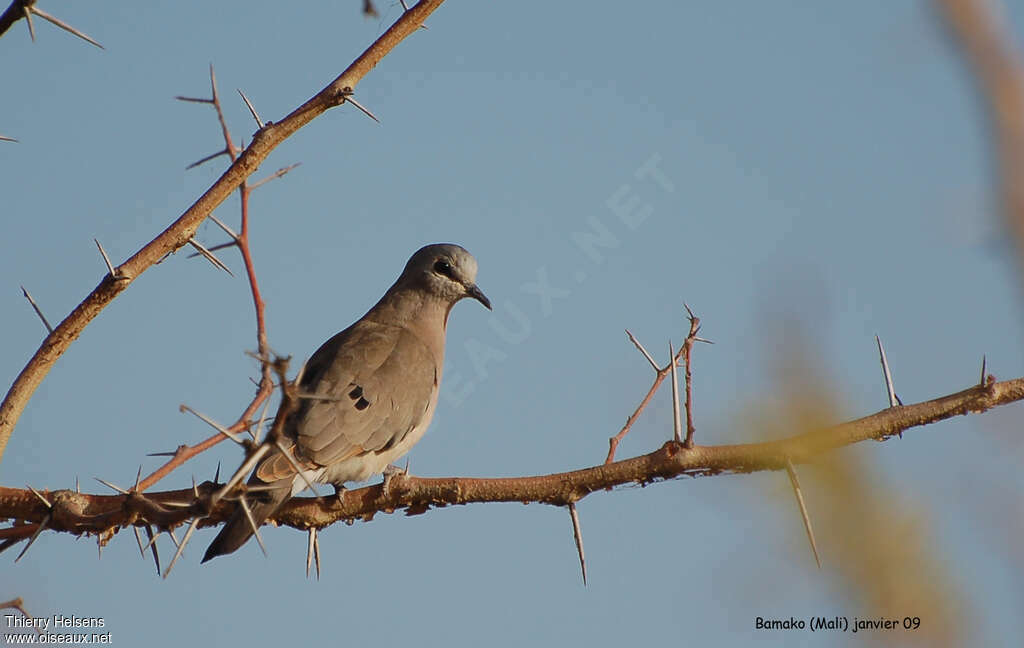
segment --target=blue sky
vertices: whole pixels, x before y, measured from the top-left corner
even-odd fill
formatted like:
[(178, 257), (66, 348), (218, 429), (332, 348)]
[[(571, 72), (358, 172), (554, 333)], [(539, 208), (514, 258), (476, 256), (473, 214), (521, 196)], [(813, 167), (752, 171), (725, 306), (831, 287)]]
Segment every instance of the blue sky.
[[(347, 105), (328, 112), (276, 149), (255, 178), (297, 161), (303, 166), (252, 196), (252, 242), (274, 350), (301, 359), (364, 312), (394, 280), (410, 253), (427, 242), (456, 241), (474, 253), (495, 313), (464, 303), (453, 312), (443, 394), (433, 426), (410, 456), (412, 472), (426, 476), (510, 476), (562, 471), (596, 463), (651, 383), (650, 369), (622, 332), (628, 327), (660, 358), (685, 334), (684, 300), (698, 313), (714, 346), (700, 346), (694, 360), (697, 441), (705, 445), (759, 439), (781, 391), (778, 349), (797, 341), (834, 395), (836, 419), (863, 416), (886, 406), (873, 335), (885, 341), (899, 395), (908, 404), (963, 389), (977, 378), (982, 353), (999, 379), (1023, 375), (1019, 275), (992, 196), (987, 133), (971, 83), (928, 2), (830, 3), (447, 3), (357, 86), (356, 97), (383, 121), (379, 126)], [(268, 560), (253, 546), (200, 568), (198, 558), (214, 532), (201, 531), (167, 582), (157, 579), (125, 529), (98, 556), (94, 540), (46, 533), (18, 564), (7, 551), (0, 599), (21, 595), (33, 613), (104, 617), (116, 645), (272, 645), (280, 642), (612, 645), (643, 638), (645, 643), (734, 645), (861, 644), (862, 637), (754, 631), (755, 617), (921, 615), (930, 610), (877, 609), (842, 577), (835, 547), (821, 546), (825, 569), (815, 570), (784, 474), (686, 479), (590, 496), (579, 504), (591, 583), (581, 586), (567, 512), (539, 505), (474, 505), (332, 527), (322, 534), (325, 573), (319, 582), (304, 577), (305, 535), (290, 529), (267, 529)], [(21, 23), (0, 40), (5, 69), (0, 133), (21, 140), (0, 145), (0, 304), (4, 304), (0, 381), (8, 386), (41, 341), (43, 328), (19, 292), (25, 284), (53, 322), (67, 314), (106, 273), (92, 238), (120, 262), (176, 218), (224, 170), (221, 160), (187, 172), (185, 166), (223, 146), (212, 109), (173, 101), (174, 95), (205, 95), (212, 61), (235, 137), (248, 139), (255, 127), (234, 89), (242, 88), (265, 120), (279, 119), (330, 81), (399, 15), (400, 5), (380, 3), (381, 19), (363, 19), (357, 3), (311, 2), (289, 12), (272, 3), (71, 3), (43, 0), (41, 6), (105, 44), (102, 52), (38, 20), (35, 45)], [(233, 421), (252, 395), (254, 320), (238, 257), (224, 253), (236, 279), (180, 252), (146, 273), (93, 322), (37, 390), (0, 463), (0, 484), (19, 487), (104, 489), (93, 475), (123, 484), (158, 464), (145, 454), (205, 438), (209, 428), (177, 410), (181, 402), (222, 421)], [(1005, 645), (1022, 632), (1019, 405), (848, 449), (891, 502), (920, 519), (924, 545), (965, 607), (962, 629), (982, 645)], [(671, 436), (671, 406), (665, 389), (619, 448), (621, 457), (648, 452)], [(225, 443), (161, 482), (178, 489), (240, 459)], [(806, 495), (813, 520), (832, 515), (809, 481)], [(1024, 42), (1024, 13), (1015, 5), (1007, 16), (1018, 43)], [(224, 240), (216, 225), (204, 224), (199, 239), (212, 245)], [(528, 287), (540, 280), (558, 289), (547, 302)], [(596, 230), (609, 245), (589, 251), (579, 243)], [(216, 212), (237, 224), (237, 197)], [(878, 640), (899, 645), (911, 635), (879, 635)]]

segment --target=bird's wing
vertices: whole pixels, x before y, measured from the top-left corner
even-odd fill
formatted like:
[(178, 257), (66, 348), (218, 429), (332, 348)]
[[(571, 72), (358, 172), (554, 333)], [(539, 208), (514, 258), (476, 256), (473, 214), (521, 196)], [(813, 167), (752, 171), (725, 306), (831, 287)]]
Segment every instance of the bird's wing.
[(289, 424), (289, 429), (303, 457), (321, 466), (326, 466), (360, 454), (386, 450), (401, 441), (407, 433), (421, 422), (438, 390), (438, 366), (428, 347), (408, 329), (362, 320), (325, 343), (312, 357), (305, 367), (302, 384), (303, 390), (329, 399), (306, 399)]

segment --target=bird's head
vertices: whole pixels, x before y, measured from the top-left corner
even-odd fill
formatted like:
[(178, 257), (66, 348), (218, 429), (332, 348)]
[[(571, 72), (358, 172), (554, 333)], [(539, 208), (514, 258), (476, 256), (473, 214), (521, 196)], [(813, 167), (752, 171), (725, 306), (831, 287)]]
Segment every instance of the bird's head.
[(474, 257), (460, 245), (444, 243), (427, 245), (416, 252), (409, 260), (402, 274), (402, 278), (420, 285), (433, 295), (452, 304), (466, 297), (474, 298), (490, 310), (491, 302), (476, 285), (477, 263)]

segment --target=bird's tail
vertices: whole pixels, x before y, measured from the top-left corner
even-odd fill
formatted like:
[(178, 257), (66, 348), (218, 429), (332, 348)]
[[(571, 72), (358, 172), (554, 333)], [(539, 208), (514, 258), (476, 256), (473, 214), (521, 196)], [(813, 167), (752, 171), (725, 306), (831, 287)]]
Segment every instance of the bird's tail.
[(247, 542), (254, 533), (253, 526), (257, 528), (285, 502), (291, 495), (290, 483), (279, 488), (269, 489), (246, 501), (252, 516), (251, 524), (242, 506), (237, 505), (233, 514), (225, 524), (208, 548), (201, 562), (206, 562), (220, 555), (230, 554)]

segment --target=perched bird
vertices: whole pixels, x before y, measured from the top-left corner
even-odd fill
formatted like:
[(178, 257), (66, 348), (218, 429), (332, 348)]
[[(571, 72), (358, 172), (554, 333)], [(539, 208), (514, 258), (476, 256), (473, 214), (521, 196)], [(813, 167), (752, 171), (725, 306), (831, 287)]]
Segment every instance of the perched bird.
[[(304, 398), (284, 424), (285, 445), (291, 460), (276, 448), (257, 465), (247, 483), (263, 487), (248, 495), (249, 508), (257, 527), (290, 498), (302, 491), (308, 482), (330, 483), (340, 490), (345, 482), (366, 480), (406, 454), (423, 435), (435, 412), (442, 375), (447, 319), (454, 304), (464, 298), (473, 297), (490, 310), (490, 301), (476, 285), (477, 262), (469, 252), (455, 244), (434, 244), (423, 247), (412, 255), (399, 278), (362, 318), (324, 343), (308, 360), (302, 372), (299, 390), (316, 398)], [(202, 562), (235, 551), (253, 535), (252, 526), (239, 506), (208, 548)]]

